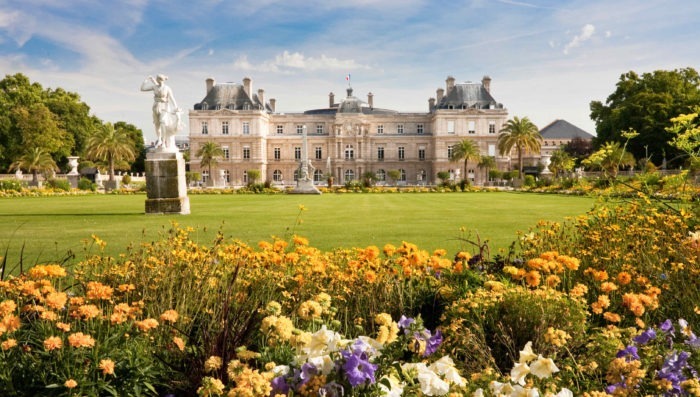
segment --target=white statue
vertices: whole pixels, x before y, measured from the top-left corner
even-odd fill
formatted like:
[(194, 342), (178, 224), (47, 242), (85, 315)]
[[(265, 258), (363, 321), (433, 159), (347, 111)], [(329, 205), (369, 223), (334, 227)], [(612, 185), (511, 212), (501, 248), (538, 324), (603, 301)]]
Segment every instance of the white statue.
[(160, 74), (154, 78), (150, 76), (145, 80), (140, 87), (141, 91), (153, 91), (154, 95), (154, 101), (152, 109), (155, 128), (157, 138), (156, 147), (159, 151), (170, 152), (177, 152), (178, 150), (175, 144), (174, 138), (178, 131), (182, 129), (182, 110), (178, 108), (171, 89), (165, 83), (167, 76)]

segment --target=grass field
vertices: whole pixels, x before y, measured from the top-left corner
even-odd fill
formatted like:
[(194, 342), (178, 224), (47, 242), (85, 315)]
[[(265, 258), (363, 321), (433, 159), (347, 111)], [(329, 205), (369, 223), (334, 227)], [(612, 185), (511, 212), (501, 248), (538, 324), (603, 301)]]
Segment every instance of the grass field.
[[(504, 192), (484, 193), (406, 194), (327, 194), (319, 196), (299, 195), (190, 195), (192, 214), (187, 216), (144, 215), (145, 195), (125, 196), (107, 195), (0, 199), (0, 256), (7, 250), (8, 268), (18, 263), (21, 256), (25, 265), (61, 259), (70, 249), (80, 260), (92, 233), (107, 242), (106, 253), (113, 255), (123, 252), (130, 243), (137, 244), (155, 239), (175, 221), (182, 226), (191, 226), (197, 229), (194, 238), (202, 244), (210, 243), (219, 229), (228, 238), (235, 238), (253, 244), (273, 236), (288, 237), (293, 233), (307, 237), (312, 245), (324, 250), (342, 247), (363, 247), (370, 245), (399, 244), (403, 241), (412, 242), (425, 249), (445, 248), (452, 254), (465, 244), (459, 241), (461, 227), (490, 241), (491, 250), (507, 246), (515, 239), (517, 230), (526, 230), (540, 219), (559, 220), (584, 213), (594, 205), (593, 198)], [(307, 209), (300, 214), (300, 204)]]

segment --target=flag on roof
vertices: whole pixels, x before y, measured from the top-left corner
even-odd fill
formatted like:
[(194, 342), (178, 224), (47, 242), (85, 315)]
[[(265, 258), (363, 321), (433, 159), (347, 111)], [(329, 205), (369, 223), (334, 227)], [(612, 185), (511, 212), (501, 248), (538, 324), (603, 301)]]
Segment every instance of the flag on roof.
[(346, 81), (350, 81), (350, 79), (351, 75), (349, 74), (347, 74), (346, 77)]

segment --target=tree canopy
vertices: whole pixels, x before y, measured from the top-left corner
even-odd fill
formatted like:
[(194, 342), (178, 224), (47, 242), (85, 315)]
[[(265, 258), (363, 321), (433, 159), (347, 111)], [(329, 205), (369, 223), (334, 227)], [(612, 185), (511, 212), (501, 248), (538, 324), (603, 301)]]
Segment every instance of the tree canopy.
[(108, 123), (102, 128), (101, 128), (88, 139), (86, 150), (87, 157), (94, 160), (103, 161), (108, 165), (109, 181), (114, 181), (115, 163), (122, 161), (132, 161), (135, 159), (134, 144), (127, 131), (121, 128), (115, 128), (112, 124)]
[(481, 158), (481, 157), (478, 145), (476, 142), (470, 139), (464, 139), (458, 143), (453, 147), (452, 156), (449, 160), (457, 162), (462, 160), (464, 161), (463, 168), (463, 179), (468, 179), (467, 169), (468, 161), (472, 160), (473, 161), (478, 162)]
[(648, 158), (657, 165), (661, 165), (665, 157), (673, 165), (680, 165), (685, 160), (682, 152), (670, 144), (674, 135), (667, 131), (671, 124), (671, 119), (681, 114), (690, 113), (695, 106), (700, 105), (700, 75), (692, 68), (670, 70), (660, 70), (640, 75), (631, 71), (621, 75), (614, 92), (609, 96), (604, 104), (599, 101), (590, 102), (591, 118), (596, 124), (597, 136), (594, 143), (596, 148), (601, 148), (608, 142), (624, 143), (626, 139), (622, 133), (631, 129), (636, 130), (640, 135), (628, 142), (627, 149), (637, 158)]
[(519, 175), (522, 179), (523, 171), (523, 155), (525, 151), (535, 152), (539, 152), (541, 147), (542, 137), (539, 133), (537, 126), (527, 117), (520, 118), (516, 116), (512, 119), (509, 119), (501, 130), (498, 139), (498, 148), (501, 155), (509, 154), (515, 146), (518, 156)]

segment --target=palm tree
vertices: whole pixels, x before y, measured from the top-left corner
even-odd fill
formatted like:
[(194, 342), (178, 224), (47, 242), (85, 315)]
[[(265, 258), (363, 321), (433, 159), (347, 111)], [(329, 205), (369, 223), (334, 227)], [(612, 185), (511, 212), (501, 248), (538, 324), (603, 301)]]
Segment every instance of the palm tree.
[(93, 160), (102, 161), (106, 162), (108, 166), (109, 180), (110, 184), (114, 184), (115, 164), (133, 161), (135, 160), (135, 145), (132, 139), (124, 129), (120, 128), (115, 129), (111, 123), (107, 123), (103, 128), (97, 129), (99, 130), (87, 139), (86, 152), (87, 157)]
[(25, 170), (32, 173), (32, 181), (31, 185), (38, 186), (38, 173), (48, 171), (56, 171), (58, 168), (55, 162), (49, 153), (38, 147), (29, 150), (10, 165), (10, 171), (17, 170)]
[(490, 178), (490, 170), (496, 167), (498, 165), (494, 156), (482, 156), (478, 164), (478, 168), (485, 169), (486, 176), (487, 182)]
[(519, 176), (523, 177), (523, 151), (540, 152), (542, 137), (539, 133), (537, 126), (526, 117), (520, 118), (517, 116), (507, 121), (505, 126), (500, 130), (500, 134), (498, 138), (498, 148), (501, 155), (506, 155), (515, 147), (518, 154)]
[(453, 146), (452, 156), (451, 156), (450, 160), (456, 162), (464, 159), (464, 170), (463, 179), (467, 180), (467, 169), (468, 161), (478, 161), (482, 158), (477, 144), (475, 141), (468, 139), (464, 139), (457, 144)]
[(549, 170), (553, 172), (555, 178), (558, 178), (561, 173), (571, 171), (575, 165), (575, 161), (565, 150), (560, 148), (556, 150), (552, 153), (549, 166), (548, 165)]
[(205, 143), (200, 147), (196, 153), (196, 157), (200, 157), (200, 167), (207, 167), (209, 174), (209, 178), (208, 182), (213, 181), (212, 172), (212, 167), (218, 164), (218, 158), (222, 157), (224, 154), (223, 150), (220, 145), (214, 142), (210, 141)]
[(631, 153), (627, 152), (624, 146), (620, 146), (619, 142), (607, 142), (602, 148), (590, 155), (587, 159), (583, 160), (582, 164), (589, 167), (602, 169), (606, 175), (614, 179), (617, 175), (620, 167), (631, 166), (635, 165), (635, 158)]

